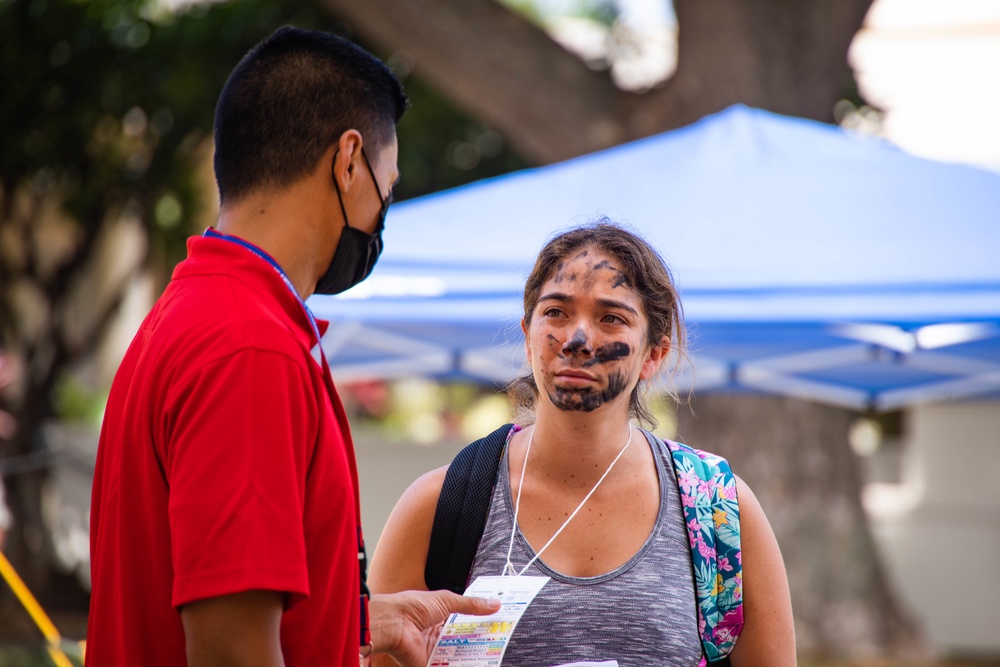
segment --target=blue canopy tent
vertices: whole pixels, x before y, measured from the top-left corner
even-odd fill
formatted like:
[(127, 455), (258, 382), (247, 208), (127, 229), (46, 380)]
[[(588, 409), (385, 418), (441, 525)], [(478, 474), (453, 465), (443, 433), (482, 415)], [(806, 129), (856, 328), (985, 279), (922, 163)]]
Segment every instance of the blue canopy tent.
[(398, 204), (389, 214), (385, 252), (372, 278), (339, 297), (312, 297), (310, 307), (334, 323), (323, 342), (339, 380), (416, 375), (502, 381), (514, 376), (523, 362), (520, 298), (524, 280), (540, 247), (555, 231), (605, 215), (629, 226), (651, 241), (669, 263), (679, 286), (691, 333), (690, 354), (696, 371), (679, 376), (680, 389), (758, 391), (798, 396), (856, 408), (890, 409), (917, 402), (1000, 394), (1000, 174), (913, 157), (881, 141), (855, 135), (832, 126), (735, 106), (684, 128), (550, 166), (518, 172)]

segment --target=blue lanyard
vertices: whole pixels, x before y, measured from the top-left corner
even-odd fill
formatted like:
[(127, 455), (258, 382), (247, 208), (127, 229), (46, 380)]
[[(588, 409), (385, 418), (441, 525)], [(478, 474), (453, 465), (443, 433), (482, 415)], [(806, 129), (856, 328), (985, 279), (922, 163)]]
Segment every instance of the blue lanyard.
[[(258, 247), (240, 238), (222, 233), (212, 228), (208, 228), (204, 233), (204, 237), (215, 238), (235, 243), (243, 247), (258, 257), (266, 261), (278, 274), (299, 303), (307, 315), (315, 335), (326, 379), (331, 391), (333, 391), (332, 380), (326, 358), (322, 346), (320, 333), (315, 317), (296, 290), (287, 275), (278, 263), (267, 253)], [(367, 565), (367, 559), (362, 534), (360, 512), (357, 517), (358, 524), (357, 529), (359, 569), (360, 581), (360, 646), (367, 646), (371, 643), (368, 603), (370, 596), (366, 581)], [(354, 456), (352, 449), (349, 453)]]
[(222, 233), (210, 227), (204, 233), (204, 237), (215, 238), (235, 243), (245, 248), (258, 257), (266, 261), (278, 274), (286, 286), (302, 307), (308, 318), (316, 339), (316, 343), (320, 348), (320, 353), (325, 357), (322, 350), (321, 337), (316, 318), (300, 296), (285, 272), (277, 262), (267, 253), (258, 247), (240, 238)]

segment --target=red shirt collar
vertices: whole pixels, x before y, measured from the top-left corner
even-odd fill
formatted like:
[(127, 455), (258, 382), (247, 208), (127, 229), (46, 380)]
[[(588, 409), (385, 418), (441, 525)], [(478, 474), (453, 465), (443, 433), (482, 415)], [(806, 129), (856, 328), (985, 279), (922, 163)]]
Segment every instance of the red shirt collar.
[[(240, 281), (255, 291), (274, 300), (293, 322), (307, 335), (311, 346), (316, 343), (304, 303), (269, 262), (248, 249), (232, 241), (216, 237), (195, 236), (188, 239), (187, 244), (188, 257), (175, 268), (172, 276), (174, 280), (201, 275), (225, 275)], [(321, 337), (326, 334), (330, 322), (316, 318), (316, 323)]]

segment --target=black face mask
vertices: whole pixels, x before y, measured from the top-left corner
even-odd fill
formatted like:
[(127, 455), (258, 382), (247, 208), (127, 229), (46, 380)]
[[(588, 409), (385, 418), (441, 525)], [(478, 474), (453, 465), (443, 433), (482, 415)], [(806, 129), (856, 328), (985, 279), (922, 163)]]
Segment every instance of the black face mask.
[(334, 174), (334, 183), (344, 218), (345, 224), (332, 260), (326, 272), (316, 285), (315, 293), (331, 295), (341, 293), (361, 282), (369, 276), (383, 250), (382, 234), (385, 219), (391, 198), (383, 199), (376, 177), (363, 148), (361, 153), (372, 178), (381, 207), (374, 233), (370, 235), (350, 226), (336, 179)]

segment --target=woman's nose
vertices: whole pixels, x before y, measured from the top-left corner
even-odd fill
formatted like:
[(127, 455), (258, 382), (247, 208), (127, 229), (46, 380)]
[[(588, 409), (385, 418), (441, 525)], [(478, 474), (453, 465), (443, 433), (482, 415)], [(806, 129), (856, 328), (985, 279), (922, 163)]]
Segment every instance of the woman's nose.
[(570, 339), (563, 344), (561, 352), (565, 355), (580, 355), (589, 356), (592, 352), (592, 346), (587, 332), (581, 328), (577, 328), (574, 332)]

